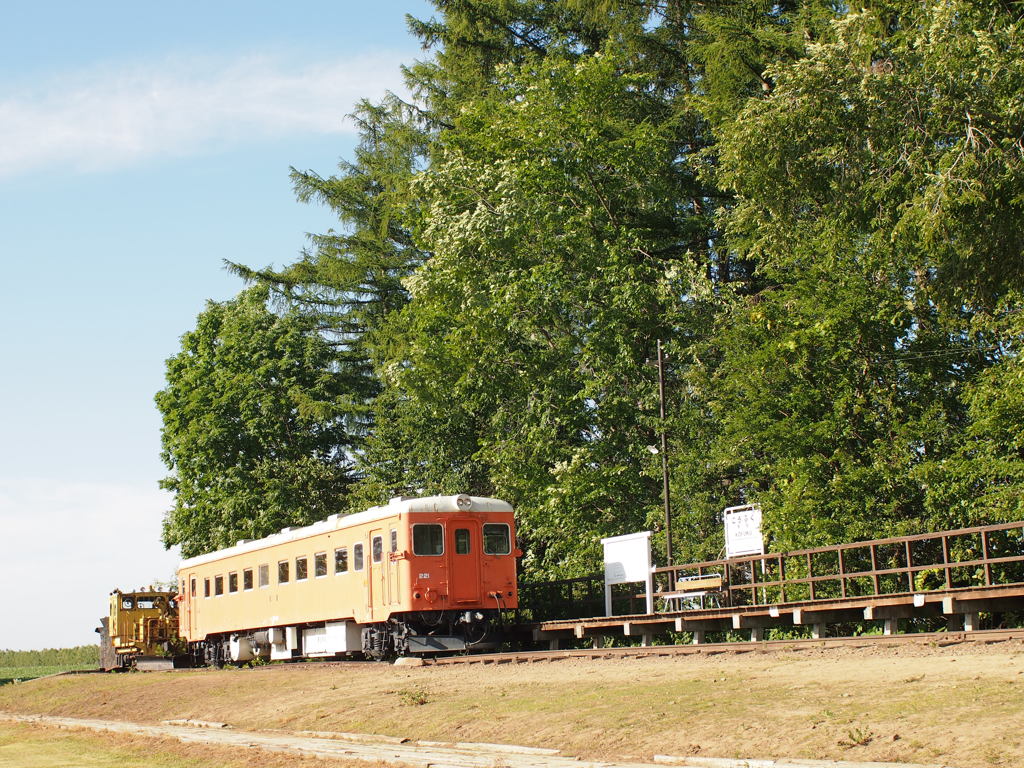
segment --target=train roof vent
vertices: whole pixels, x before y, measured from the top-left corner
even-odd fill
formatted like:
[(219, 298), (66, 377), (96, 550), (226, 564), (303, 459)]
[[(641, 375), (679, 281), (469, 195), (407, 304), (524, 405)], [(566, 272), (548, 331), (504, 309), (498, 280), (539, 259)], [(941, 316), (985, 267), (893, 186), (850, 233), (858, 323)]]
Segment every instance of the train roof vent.
[(287, 533), (298, 529), (298, 527), (294, 526), (289, 526), (291, 527), (286, 527), (281, 529), (280, 533)]
[(390, 499), (389, 503), (397, 503), (401, 502), (415, 498), (416, 497), (410, 496), (397, 496)]
[(240, 539), (236, 542), (236, 546), (244, 545), (245, 544), (249, 543), (253, 540), (251, 539)]

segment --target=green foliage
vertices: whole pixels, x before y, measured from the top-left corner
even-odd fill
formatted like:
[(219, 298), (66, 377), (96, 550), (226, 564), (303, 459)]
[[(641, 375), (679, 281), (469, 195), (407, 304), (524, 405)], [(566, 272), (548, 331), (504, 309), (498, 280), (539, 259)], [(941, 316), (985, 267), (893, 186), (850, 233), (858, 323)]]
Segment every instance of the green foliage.
[(28, 651), (0, 650), (0, 667), (50, 666), (64, 669), (93, 668), (97, 666), (99, 650), (97, 645), (84, 645), (69, 648), (36, 650)]
[(965, 389), (964, 398), (967, 405), (969, 420), (956, 451), (922, 467), (918, 475), (926, 489), (929, 508), (933, 517), (958, 525), (1015, 521), (1024, 518), (1024, 363), (1019, 352), (1024, 336), (1024, 318), (1021, 314), (1021, 293), (1010, 291), (992, 315), (985, 314), (975, 317), (975, 326), (984, 337), (997, 340), (993, 364), (974, 378)]
[[(531, 544), (531, 567), (589, 574), (600, 536), (646, 524), (646, 514), (658, 497), (646, 445), (653, 443), (654, 373), (643, 361), (652, 350), (667, 306), (689, 276), (684, 266), (672, 267), (683, 251), (674, 218), (674, 200), (686, 192), (690, 178), (673, 164), (674, 116), (640, 90), (641, 75), (624, 75), (613, 54), (580, 61), (548, 59), (499, 73), (499, 88), (492, 97), (464, 107), (452, 130), (435, 143), (431, 167), (416, 180), (418, 241), (433, 257), (405, 281), (412, 298), (384, 329), (401, 358), (386, 360), (385, 382), (404, 396), (385, 400), (393, 414), (389, 427), (381, 425), (368, 446), (365, 471), (372, 479), (382, 468), (429, 492), (468, 488), (517, 500), (521, 529)], [(414, 446), (397, 474), (392, 462), (403, 446)]]
[[(736, 203), (722, 216), (730, 246), (744, 258), (757, 260), (764, 289), (739, 305), (715, 339), (724, 363), (708, 376), (720, 394), (713, 405), (722, 415), (726, 453), (749, 496), (764, 501), (778, 546), (800, 546), (976, 522), (988, 515), (976, 498), (996, 468), (980, 461), (987, 447), (1003, 458), (978, 406), (996, 392), (982, 383), (1008, 373), (1005, 364), (990, 373), (994, 335), (971, 316), (1019, 283), (1016, 233), (1021, 210), (1014, 181), (1024, 166), (1017, 147), (1022, 69), (1013, 51), (1020, 33), (1019, 20), (993, 5), (946, 3), (903, 7), (888, 22), (876, 13), (853, 14), (833, 24), (832, 42), (810, 45), (805, 59), (768, 68), (775, 85), (767, 98), (753, 101), (719, 129), (714, 177), (737, 193)], [(980, 474), (972, 484), (962, 471), (950, 474), (952, 457)], [(942, 495), (929, 481), (948, 489), (966, 481), (975, 492)], [(986, 435), (973, 449), (957, 447), (964, 436)]]
[(358, 444), (361, 405), (353, 401), (346, 371), (340, 368), (328, 341), (320, 334), (315, 318), (292, 312), (280, 315), (266, 309), (267, 290), (258, 288), (246, 291), (233, 301), (209, 304), (197, 320), (197, 328), (182, 337), (182, 351), (167, 362), (167, 387), (155, 396), (163, 419), (163, 459), (172, 473), (161, 485), (175, 493), (175, 504), (164, 522), (164, 544), (180, 544), (185, 557), (233, 544), (237, 539), (262, 537), (287, 525), (302, 524), (321, 519), (343, 507), (352, 477), (350, 454)]
[[(341, 229), (316, 236), (297, 262), (278, 271), (233, 267), (265, 289), (208, 309), (168, 367), (169, 386), (159, 397), (174, 506), (164, 536), (190, 554), (404, 493), (497, 494), (515, 504), (533, 578), (592, 573), (602, 537), (650, 527), (663, 546), (660, 458), (647, 452), (667, 429), (677, 550), (690, 561), (719, 555), (722, 507), (753, 500), (764, 505), (771, 548), (794, 548), (1021, 517), (1024, 470), (1021, 341), (1024, 73), (1020, 6), (993, 2), (872, 2), (863, 10), (817, 0), (720, 0), (699, 4), (674, 0), (437, 0), (435, 17), (409, 22), (429, 56), (405, 70), (412, 97), (356, 106), (359, 146), (333, 177), (294, 171), (299, 199), (326, 204), (338, 217)], [(660, 338), (668, 351), (668, 422), (658, 422), (656, 372), (647, 362)]]
[(99, 664), (99, 649), (97, 645), (86, 645), (69, 648), (48, 649), (29, 651), (0, 650), (0, 685), (28, 680), (65, 671), (96, 669)]
[(917, 270), (923, 300), (945, 301), (952, 312), (966, 303), (989, 302), (1009, 287), (1019, 287), (1024, 267), (1006, 254), (1020, 253), (1022, 157), (1019, 132), (1024, 66), (1017, 55), (1023, 30), (1017, 9), (993, 3), (950, 2), (902, 5), (892, 20), (868, 11), (850, 15), (834, 24), (835, 42), (811, 45), (806, 59), (768, 69), (777, 84), (768, 99), (752, 101), (721, 129), (723, 143), (714, 151), (722, 160), (721, 180), (739, 194), (740, 201), (730, 215), (731, 244), (781, 266), (808, 247), (850, 250), (874, 268)]

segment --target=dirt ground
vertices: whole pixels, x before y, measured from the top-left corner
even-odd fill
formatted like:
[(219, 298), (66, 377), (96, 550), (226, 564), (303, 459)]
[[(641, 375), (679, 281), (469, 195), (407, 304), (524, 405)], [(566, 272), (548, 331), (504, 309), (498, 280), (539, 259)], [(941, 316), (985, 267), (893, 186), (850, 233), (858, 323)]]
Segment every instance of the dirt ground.
[[(42, 726), (0, 723), (0, 768), (137, 768), (295, 768), (296, 755), (252, 750), (241, 750), (215, 746), (180, 742), (175, 738), (157, 739), (147, 737), (116, 734), (96, 734)], [(301, 760), (302, 768), (337, 768), (338, 761), (305, 756)], [(351, 768), (385, 768), (384, 764), (358, 761), (347, 765)]]
[(570, 660), (530, 664), (406, 667), (361, 662), (330, 666), (296, 664), (218, 671), (207, 670), (52, 678), (0, 688), (0, 711), (148, 722), (185, 719), (225, 722), (239, 728), (266, 730), (371, 733), (425, 740), (487, 742), (558, 748), (582, 758), (650, 761), (655, 754), (747, 758), (810, 758), (840, 760), (940, 763), (967, 768), (986, 766), (1024, 766), (1024, 642), (1009, 641), (989, 646), (829, 649), (637, 659)]

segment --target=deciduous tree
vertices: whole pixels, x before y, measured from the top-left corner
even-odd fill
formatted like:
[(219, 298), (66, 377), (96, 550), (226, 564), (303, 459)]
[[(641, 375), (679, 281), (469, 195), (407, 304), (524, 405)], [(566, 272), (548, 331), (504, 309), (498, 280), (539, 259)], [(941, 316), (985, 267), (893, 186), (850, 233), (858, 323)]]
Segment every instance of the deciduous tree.
[(226, 302), (211, 302), (198, 318), (196, 328), (182, 336), (182, 350), (167, 361), (167, 385), (155, 398), (163, 419), (162, 457), (171, 473), (160, 485), (174, 494), (174, 504), (164, 520), (164, 545), (180, 545), (185, 558), (235, 543), (238, 539), (262, 537), (287, 525), (306, 524), (343, 509), (352, 479), (352, 454), (360, 442), (359, 425), (362, 405), (351, 397), (352, 386), (313, 318), (292, 312), (280, 315), (267, 309), (267, 290), (255, 287)]

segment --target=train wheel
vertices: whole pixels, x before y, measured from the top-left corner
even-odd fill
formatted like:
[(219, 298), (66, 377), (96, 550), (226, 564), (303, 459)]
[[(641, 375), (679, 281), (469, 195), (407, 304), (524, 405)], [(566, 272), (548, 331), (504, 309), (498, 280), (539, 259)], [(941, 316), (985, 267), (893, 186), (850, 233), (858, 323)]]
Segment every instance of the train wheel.
[(383, 660), (393, 655), (391, 633), (387, 624), (375, 624), (362, 628), (362, 652), (368, 658), (379, 661)]

